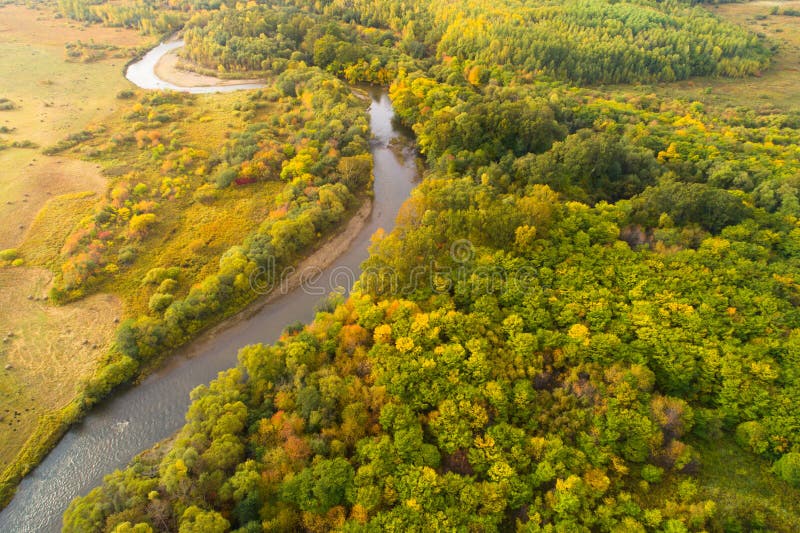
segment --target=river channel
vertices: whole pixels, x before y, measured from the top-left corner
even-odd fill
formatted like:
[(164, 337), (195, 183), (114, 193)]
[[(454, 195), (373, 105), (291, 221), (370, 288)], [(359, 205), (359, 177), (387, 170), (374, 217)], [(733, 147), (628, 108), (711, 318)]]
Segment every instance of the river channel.
[[(138, 453), (173, 434), (183, 425), (192, 389), (213, 379), (219, 372), (235, 365), (238, 349), (248, 344), (274, 342), (286, 326), (299, 321), (308, 322), (313, 318), (315, 306), (324, 295), (339, 285), (349, 290), (367, 256), (371, 237), (378, 228), (391, 231), (400, 206), (408, 198), (417, 178), (415, 155), (410, 151), (399, 154), (388, 147), (393, 138), (406, 135), (393, 124), (393, 109), (385, 89), (373, 88), (368, 91), (371, 99), (369, 111), (372, 134), (371, 149), (374, 162), (374, 197), (372, 214), (346, 251), (318, 276), (311, 286), (302, 286), (269, 303), (248, 319), (239, 321), (212, 336), (202, 337), (174, 356), (170, 362), (139, 385), (119, 392), (91, 411), (80, 424), (73, 427), (40, 465), (23, 480), (13, 500), (0, 515), (0, 532), (48, 532), (61, 530), (61, 516), (71, 500), (101, 483), (104, 475), (123, 467)], [(156, 48), (128, 68), (126, 78), (145, 89), (170, 89), (198, 93), (251, 89), (258, 85), (211, 87), (178, 87), (158, 79), (153, 70), (160, 57), (181, 44), (167, 43)]]

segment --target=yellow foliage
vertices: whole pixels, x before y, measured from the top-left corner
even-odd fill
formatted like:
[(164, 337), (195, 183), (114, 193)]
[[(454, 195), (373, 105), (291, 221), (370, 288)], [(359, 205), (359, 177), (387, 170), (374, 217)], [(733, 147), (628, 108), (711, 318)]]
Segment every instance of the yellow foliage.
[(375, 343), (380, 344), (385, 344), (391, 342), (391, 337), (392, 329), (390, 325), (386, 324), (383, 324), (376, 327), (374, 331), (374, 339)]

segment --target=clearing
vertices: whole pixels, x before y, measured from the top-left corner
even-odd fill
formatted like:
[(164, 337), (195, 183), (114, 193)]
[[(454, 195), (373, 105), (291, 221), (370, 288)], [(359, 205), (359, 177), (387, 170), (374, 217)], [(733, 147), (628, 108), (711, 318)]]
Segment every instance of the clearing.
[[(776, 7), (779, 13), (786, 9), (800, 11), (800, 0), (780, 1), (763, 1), (730, 3), (706, 7), (712, 12), (725, 19), (766, 37), (770, 43), (777, 44), (778, 48), (770, 66), (761, 76), (741, 79), (703, 77), (671, 83), (664, 83), (634, 87), (637, 92), (655, 92), (662, 96), (700, 101), (705, 104), (722, 107), (731, 106), (745, 106), (760, 110), (800, 111), (800, 93), (797, 89), (800, 84), (800, 16), (790, 16), (771, 13)], [(631, 86), (614, 86), (622, 91), (631, 91)]]
[[(15, 109), (0, 111), (0, 125), (11, 132), (0, 134), (0, 138), (9, 141), (30, 141), (43, 148), (102, 120), (117, 107), (116, 93), (131, 86), (121, 74), (125, 61), (121, 58), (106, 59), (90, 63), (72, 63), (65, 61), (65, 44), (77, 41), (101, 43), (126, 48), (146, 44), (146, 39), (131, 30), (93, 26), (86, 27), (67, 19), (55, 19), (53, 11), (32, 9), (14, 5), (0, 6), (0, 98), (6, 98), (13, 103)], [(105, 180), (95, 165), (60, 157), (45, 156), (36, 148), (9, 148), (0, 152), (0, 229), (0, 249), (17, 246), (39, 210), (50, 197), (72, 192), (105, 190)]]
[(118, 298), (110, 295), (98, 294), (74, 304), (57, 307), (47, 305), (46, 296), (53, 274), (43, 269), (21, 268), (0, 269), (0, 307), (3, 311), (0, 322), (0, 425), (3, 437), (0, 441), (0, 471), (7, 466), (33, 431), (41, 415), (64, 406), (72, 399), (81, 380), (90, 376), (100, 355), (108, 348), (121, 308)]

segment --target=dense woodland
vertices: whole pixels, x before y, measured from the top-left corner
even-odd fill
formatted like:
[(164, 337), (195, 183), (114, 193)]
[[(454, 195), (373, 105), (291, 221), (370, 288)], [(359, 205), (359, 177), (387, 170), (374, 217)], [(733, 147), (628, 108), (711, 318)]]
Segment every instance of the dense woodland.
[[(312, 324), (289, 327), (278, 344), (242, 348), (238, 366), (195, 390), (186, 425), (161, 453), (148, 452), (70, 506), (63, 521), (67, 531), (509, 530), (536, 531), (792, 531), (796, 524), (800, 465), (800, 113), (768, 109), (707, 109), (700, 103), (574, 87), (574, 83), (682, 78), (695, 74), (745, 75), (768, 64), (768, 44), (683, 2), (555, 2), (529, 8), (510, 2), (369, 2), (299, 2), (278, 6), (187, 6), (187, 57), (207, 68), (258, 71), (274, 77), (281, 97), (318, 102), (321, 117), (332, 117), (331, 97), (348, 100), (345, 86), (307, 68), (308, 63), (350, 80), (391, 80), (390, 92), (399, 119), (413, 130), (428, 173), (404, 207), (393, 232), (377, 237), (357, 289), (347, 300), (333, 294)], [(292, 257), (291, 236), (309, 234), (340, 219), (317, 207), (322, 201), (345, 206), (353, 188), (326, 180), (340, 163), (300, 149), (290, 157), (259, 156), (259, 127), (232, 140), (228, 153), (245, 153), (219, 161), (218, 186), (260, 175), (254, 166), (288, 181), (282, 196), (291, 214), (277, 222), (268, 220), (246, 243), (225, 255), (218, 273), (181, 300), (154, 301), (154, 314), (123, 326), (117, 339), (121, 365), (136, 366), (173, 342), (183, 341), (227, 300), (247, 297), (236, 281), (271, 257)], [(730, 448), (754, 465), (771, 464), (770, 496), (707, 483), (713, 448)], [(341, 157), (361, 157), (366, 145), (354, 135)], [(170, 273), (153, 272), (153, 286), (167, 283)], [(319, 186), (309, 203), (306, 177)], [(357, 76), (351, 66), (366, 63), (369, 67)], [(557, 55), (557, 46), (570, 50), (568, 59)], [(324, 138), (344, 138), (347, 127)]]
[(456, 59), (474, 66), (473, 82), (482, 82), (505, 71), (507, 77), (521, 69), (579, 83), (610, 83), (684, 79), (696, 75), (744, 76), (758, 74), (769, 62), (769, 51), (759, 38), (717, 18), (705, 10), (677, 0), (662, 2), (643, 0), (621, 2), (561, 0), (534, 5), (513, 0), (494, 1), (490, 10), (483, 1), (473, 0), (416, 2), (409, 0), (378, 2), (371, 0), (287, 0), (243, 3), (224, 0), (211, 2), (192, 0), (110, 3), (93, 0), (57, 0), (63, 14), (78, 20), (135, 28), (147, 33), (170, 34), (186, 24), (187, 57), (206, 67), (224, 70), (281, 71), (289, 59), (302, 59), (354, 80), (389, 83), (401, 53), (414, 58)]

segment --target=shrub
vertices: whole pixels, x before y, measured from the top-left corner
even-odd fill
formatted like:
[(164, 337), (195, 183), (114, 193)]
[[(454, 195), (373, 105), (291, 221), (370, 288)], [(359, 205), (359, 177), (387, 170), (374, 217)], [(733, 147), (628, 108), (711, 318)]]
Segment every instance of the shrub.
[(139, 183), (134, 187), (133, 191), (134, 195), (138, 196), (142, 196), (146, 195), (149, 191), (149, 189), (147, 185), (143, 183)]
[(193, 196), (194, 200), (202, 203), (207, 205), (213, 203), (219, 196), (219, 191), (215, 189), (213, 185), (209, 184), (205, 184), (196, 190)]
[[(165, 310), (172, 302), (174, 298), (171, 294), (155, 293), (151, 297), (148, 305), (150, 310), (155, 313), (159, 313)], [(170, 279), (165, 281), (171, 281)]]
[(12, 248), (11, 248), (0, 251), (0, 260), (5, 261), (13, 261), (19, 257), (19, 250)]
[(646, 481), (650, 483), (657, 483), (661, 481), (663, 476), (663, 469), (657, 466), (648, 464), (642, 467), (641, 473), (641, 477)]
[(173, 293), (178, 286), (178, 282), (174, 279), (168, 278), (163, 280), (163, 281), (159, 286), (157, 290), (158, 293), (169, 294)]
[(792, 452), (784, 455), (774, 464), (772, 470), (777, 476), (791, 485), (800, 488), (800, 453)]
[(745, 449), (758, 454), (764, 453), (768, 448), (769, 444), (766, 431), (762, 425), (756, 421), (749, 421), (741, 423), (737, 428), (735, 435), (737, 443)]
[(141, 238), (146, 234), (148, 230), (156, 221), (156, 215), (152, 213), (147, 213), (145, 214), (135, 215), (130, 219), (129, 228), (131, 237)]
[(121, 249), (118, 254), (118, 262), (122, 264), (127, 265), (132, 264), (136, 257), (136, 249), (132, 247), (128, 246)]
[(142, 286), (149, 284), (155, 285), (160, 284), (166, 280), (170, 279), (174, 280), (180, 273), (180, 267), (171, 267), (167, 268), (161, 267), (154, 267), (147, 272), (141, 282)]
[(236, 169), (228, 167), (222, 170), (216, 174), (215, 178), (215, 182), (218, 189), (222, 189), (228, 187), (236, 178), (238, 173)]

